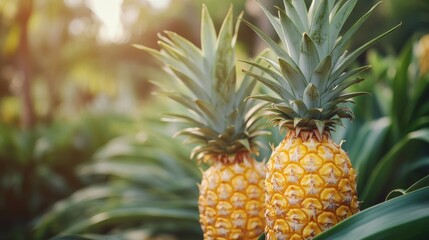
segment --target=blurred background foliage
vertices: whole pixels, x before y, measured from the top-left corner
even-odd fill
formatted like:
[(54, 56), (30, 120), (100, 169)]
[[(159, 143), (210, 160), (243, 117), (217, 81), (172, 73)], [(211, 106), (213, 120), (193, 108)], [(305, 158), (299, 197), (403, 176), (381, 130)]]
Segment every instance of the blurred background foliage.
[[(201, 239), (196, 200), (200, 172), (196, 164), (189, 160), (189, 148), (171, 137), (177, 126), (160, 122), (162, 114), (179, 107), (161, 96), (149, 94), (156, 89), (149, 81), (167, 78), (152, 58), (130, 46), (135, 43), (153, 47), (157, 47), (157, 34), (165, 30), (174, 31), (198, 44), (200, 11), (202, 2), (207, 5), (218, 27), (230, 3), (234, 4), (235, 16), (241, 11), (245, 11), (244, 18), (258, 25), (268, 33), (272, 33), (256, 2), (252, 0), (57, 0), (17, 0), (0, 2), (0, 239), (46, 239), (58, 235), (65, 239)], [(350, 45), (355, 45), (369, 39), (379, 32), (402, 21), (403, 26), (358, 60), (362, 63), (370, 63), (374, 68), (356, 88), (372, 95), (356, 99), (355, 112), (356, 120), (344, 123), (348, 128), (337, 128), (336, 139), (347, 139), (344, 145), (359, 173), (359, 191), (363, 209), (382, 202), (395, 189), (406, 189), (418, 180), (429, 174), (429, 74), (425, 68), (429, 63), (429, 41), (419, 41), (423, 35), (429, 33), (429, 2), (425, 0), (391, 0), (383, 3)], [(238, 41), (238, 57), (244, 59), (256, 55), (265, 47), (249, 28), (242, 26)], [(349, 22), (364, 12), (377, 1), (363, 0), (359, 2)], [(273, 128), (273, 135), (264, 142), (278, 142), (284, 135)], [(281, 5), (281, 0), (260, 0), (263, 5)], [(270, 148), (261, 153), (260, 159), (268, 158)]]

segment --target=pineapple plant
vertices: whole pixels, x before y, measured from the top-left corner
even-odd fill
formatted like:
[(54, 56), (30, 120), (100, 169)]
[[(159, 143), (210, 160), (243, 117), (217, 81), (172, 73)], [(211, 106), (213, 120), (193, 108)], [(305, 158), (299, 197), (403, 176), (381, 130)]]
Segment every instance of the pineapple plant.
[(191, 157), (210, 166), (202, 175), (202, 180), (199, 186), (200, 193), (198, 201), (200, 216), (200, 222), (205, 239), (256, 239), (264, 232), (264, 183), (265, 173), (263, 163), (257, 161), (254, 157), (258, 152), (257, 136), (268, 133), (260, 129), (262, 125), (258, 120), (260, 118), (256, 115), (264, 104), (258, 104), (254, 101), (244, 101), (252, 92), (256, 84), (255, 80), (245, 79), (236, 87), (237, 83), (234, 48), (240, 21), (233, 26), (232, 6), (229, 10), (217, 35), (213, 22), (206, 7), (202, 7), (201, 38), (201, 48), (197, 47), (186, 39), (173, 32), (165, 32), (165, 35), (160, 35), (159, 45), (161, 50), (156, 50), (142, 46), (136, 46), (146, 51), (162, 62), (170, 73), (190, 90), (185, 93), (172, 91), (166, 92), (167, 96), (189, 109), (190, 115), (178, 114), (171, 114), (168, 119), (188, 125), (175, 135), (183, 135), (187, 137), (187, 143), (193, 143), (198, 145), (192, 150)]
[(288, 132), (283, 141), (274, 148), (266, 167), (265, 196), (266, 239), (310, 239), (360, 210), (356, 188), (356, 172), (353, 168), (347, 153), (332, 138), (331, 133), (337, 125), (341, 125), (343, 119), (353, 119), (353, 114), (347, 103), (352, 102), (352, 98), (366, 93), (362, 92), (343, 93), (347, 88), (362, 81), (361, 77), (354, 77), (371, 66), (361, 66), (349, 69), (358, 56), (373, 44), (394, 30), (397, 26), (366, 43), (350, 53), (346, 49), (346, 45), (374, 10), (376, 6), (372, 8), (356, 22), (342, 36), (340, 32), (358, 0), (337, 1), (333, 0), (313, 0), (308, 8), (303, 0), (284, 0), (284, 9), (278, 8), (278, 16), (273, 15), (262, 4), (261, 7), (280, 39), (280, 44), (250, 23), (246, 22), (268, 45), (276, 58), (262, 58), (269, 66), (247, 61), (251, 66), (263, 71), (265, 76), (246, 69), (247, 74), (271, 89), (278, 97), (269, 94), (252, 96), (252, 98), (261, 99), (269, 103), (264, 111), (273, 124)]

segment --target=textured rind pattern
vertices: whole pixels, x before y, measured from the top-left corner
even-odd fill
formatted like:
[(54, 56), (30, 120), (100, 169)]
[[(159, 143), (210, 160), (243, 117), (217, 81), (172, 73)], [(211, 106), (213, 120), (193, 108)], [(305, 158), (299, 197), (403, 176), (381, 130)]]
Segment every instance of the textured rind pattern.
[(204, 235), (204, 240), (252, 240), (257, 239), (264, 232), (264, 187), (265, 171), (264, 164), (253, 159), (244, 159), (242, 163), (226, 164), (218, 162), (204, 172), (200, 188), (199, 204), (200, 218), (200, 222)]
[(266, 208), (265, 212), (266, 226), (266, 240), (310, 239), (344, 219), (358, 212), (358, 204), (356, 188), (356, 172), (352, 167), (348, 155), (325, 134), (321, 142), (314, 136), (304, 141), (299, 137), (288, 135), (273, 152), (267, 166), (267, 173), (265, 182), (266, 190)]

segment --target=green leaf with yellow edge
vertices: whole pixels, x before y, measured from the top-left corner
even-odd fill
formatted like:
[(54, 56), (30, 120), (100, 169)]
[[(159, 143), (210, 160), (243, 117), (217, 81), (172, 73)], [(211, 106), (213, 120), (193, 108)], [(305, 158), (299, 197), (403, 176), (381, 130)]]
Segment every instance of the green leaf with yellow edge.
[(429, 187), (429, 175), (426, 176), (415, 183), (407, 189), (397, 189), (393, 190), (387, 195), (386, 200), (389, 200), (399, 196), (405, 195), (406, 194), (417, 190), (421, 188), (428, 187)]

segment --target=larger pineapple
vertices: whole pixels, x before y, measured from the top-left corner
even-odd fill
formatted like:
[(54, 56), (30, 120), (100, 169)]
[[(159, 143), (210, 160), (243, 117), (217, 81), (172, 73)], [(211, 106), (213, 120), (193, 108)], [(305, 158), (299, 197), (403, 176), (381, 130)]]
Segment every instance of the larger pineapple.
[(265, 175), (263, 163), (256, 161), (252, 156), (257, 153), (257, 136), (266, 133), (261, 130), (255, 114), (261, 106), (243, 100), (253, 91), (256, 81), (243, 80), (236, 90), (236, 73), (234, 49), (239, 24), (237, 23), (234, 30), (231, 7), (217, 36), (211, 19), (205, 6), (203, 6), (202, 14), (201, 41), (202, 49), (198, 48), (187, 40), (172, 32), (166, 32), (166, 36), (161, 36), (159, 41), (160, 51), (141, 47), (164, 63), (169, 71), (188, 88), (190, 94), (167, 92), (168, 96), (189, 109), (192, 115), (173, 115), (175, 121), (179, 121), (190, 126), (177, 134), (189, 137), (190, 142), (199, 144), (193, 150), (192, 155), (201, 161), (212, 165), (203, 174), (200, 186), (199, 206), (201, 226), (206, 240), (215, 239), (244, 239), (249, 240), (256, 239), (264, 232), (264, 179)]
[(355, 34), (358, 29), (374, 9), (373, 8), (348, 29), (342, 36), (339, 32), (358, 0), (339, 1), (331, 0), (313, 0), (308, 8), (304, 0), (284, 0), (285, 11), (279, 8), (277, 18), (261, 6), (278, 35), (280, 39), (280, 45), (250, 23), (248, 24), (269, 46), (275, 56), (275, 60), (265, 59), (270, 66), (268, 68), (256, 63), (248, 62), (265, 72), (267, 77), (247, 71), (252, 76), (271, 89), (278, 97), (267, 95), (253, 96), (271, 103), (266, 112), (274, 124), (289, 131), (286, 137), (274, 150), (267, 165), (267, 173), (265, 182), (266, 194), (266, 239), (310, 239), (344, 219), (359, 211), (356, 187), (356, 173), (347, 154), (331, 138), (330, 132), (345, 118), (352, 119), (353, 115), (351, 109), (345, 105), (351, 98), (364, 94), (360, 92), (342, 93), (347, 88), (362, 81), (362, 78), (350, 78), (370, 67), (365, 66), (348, 70), (353, 61), (372, 44), (387, 34), (393, 29), (377, 37), (350, 53), (345, 50), (346, 44)]

